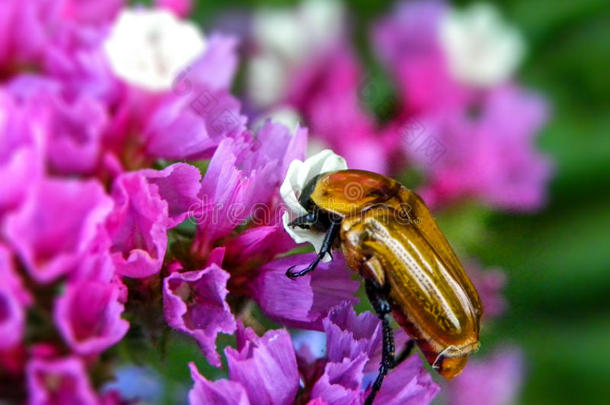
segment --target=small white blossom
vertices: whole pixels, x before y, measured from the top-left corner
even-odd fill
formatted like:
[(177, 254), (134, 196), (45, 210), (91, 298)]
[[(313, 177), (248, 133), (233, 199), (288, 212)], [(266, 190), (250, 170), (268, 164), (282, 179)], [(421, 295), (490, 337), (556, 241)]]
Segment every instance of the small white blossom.
[[(320, 174), (334, 171), (347, 169), (347, 165), (344, 158), (334, 153), (332, 150), (327, 149), (303, 161), (297, 160), (292, 161), (290, 165), (285, 179), (280, 189), (280, 193), (287, 210), (282, 217), (285, 229), (296, 243), (312, 243), (317, 253), (321, 249), (325, 234), (314, 230), (303, 229), (296, 227), (294, 229), (288, 226), (291, 221), (299, 217), (307, 214), (305, 208), (300, 205), (298, 200), (303, 189), (311, 179)], [(325, 255), (322, 261), (330, 261), (329, 255)]]
[(195, 25), (189, 22), (179, 20), (171, 11), (160, 9), (125, 9), (118, 17), (104, 45), (104, 49), (114, 73), (128, 83), (154, 91), (162, 91), (171, 88), (172, 83), (179, 73), (204, 52), (206, 46), (206, 42), (202, 34)]
[(269, 106), (274, 104), (280, 100), (284, 92), (287, 72), (279, 58), (272, 54), (261, 54), (251, 59), (248, 66), (248, 93), (251, 100), (258, 106)]
[(296, 134), (297, 130), (301, 125), (302, 119), (298, 111), (291, 107), (286, 105), (275, 108), (268, 113), (261, 116), (258, 120), (254, 125), (254, 128), (259, 128), (263, 127), (267, 119), (271, 119), (274, 123), (278, 123), (283, 125), (290, 129), (292, 134)]
[(344, 28), (344, 10), (342, 2), (335, 0), (306, 0), (294, 9), (264, 9), (254, 14), (252, 26), (252, 34), (258, 47), (258, 54), (251, 60), (248, 75), (248, 91), (251, 98), (259, 107), (268, 107), (279, 101), (284, 94), (288, 78), (294, 67), (302, 64), (317, 53), (324, 51), (326, 47), (331, 46), (338, 41)]
[(448, 60), (449, 68), (454, 77), (465, 84), (484, 87), (490, 87), (498, 84), (510, 78), (521, 61), (524, 51), (524, 42), (518, 30), (506, 24), (501, 18), (496, 8), (488, 4), (476, 4), (463, 11), (450, 10), (443, 18), (440, 25), (440, 41)]

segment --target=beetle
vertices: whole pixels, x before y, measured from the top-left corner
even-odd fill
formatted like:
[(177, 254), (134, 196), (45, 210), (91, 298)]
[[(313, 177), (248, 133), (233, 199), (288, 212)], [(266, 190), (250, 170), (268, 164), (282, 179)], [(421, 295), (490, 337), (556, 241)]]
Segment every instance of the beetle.
[[(479, 349), (480, 319), (483, 311), (479, 296), (446, 238), (440, 230), (426, 205), (418, 195), (393, 179), (375, 173), (359, 170), (338, 170), (317, 175), (306, 184), (298, 198), (299, 204), (308, 212), (292, 221), (287, 225), (325, 233), (323, 244), (314, 261), (303, 270), (295, 271), (294, 266), (287, 270), (286, 275), (291, 278), (300, 277), (315, 269), (319, 262), (334, 248), (341, 249), (349, 268), (358, 272), (364, 279), (367, 296), (382, 322), (383, 340), (382, 358), (378, 374), (365, 404), (371, 404), (389, 370), (410, 354), (414, 341), (434, 369), (443, 377), (451, 379), (462, 371), (470, 354)], [(390, 321), (391, 314), (412, 339), (401, 355), (395, 357), (393, 333)]]

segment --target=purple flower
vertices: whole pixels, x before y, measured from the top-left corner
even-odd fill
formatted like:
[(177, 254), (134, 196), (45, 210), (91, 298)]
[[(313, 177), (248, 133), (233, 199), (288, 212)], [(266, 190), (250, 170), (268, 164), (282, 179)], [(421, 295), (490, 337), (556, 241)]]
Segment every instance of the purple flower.
[[(225, 263), (227, 263), (227, 267), (239, 271), (249, 271), (259, 267), (261, 264), (269, 262), (279, 254), (289, 251), (295, 246), (295, 243), (285, 231), (281, 223), (272, 225), (257, 226), (246, 230), (234, 238), (228, 240), (225, 244), (227, 251), (225, 258)], [(261, 211), (260, 214), (264, 216), (269, 215), (274, 215), (276, 212)], [(259, 211), (254, 211), (255, 220), (265, 220), (263, 218), (258, 217)]]
[(184, 17), (188, 16), (192, 10), (193, 6), (192, 0), (155, 0), (155, 6), (161, 8), (165, 8), (175, 13), (177, 16)]
[(220, 380), (213, 382), (208, 381), (198, 373), (196, 367), (191, 363), (191, 372), (195, 385), (189, 394), (190, 404), (205, 404), (212, 403), (238, 405), (258, 404), (263, 405), (293, 405), (299, 385), (299, 378), (295, 354), (289, 334), (284, 330), (271, 330), (266, 332), (264, 336), (258, 337), (251, 328), (244, 328), (240, 323), (237, 333), (237, 350), (229, 347), (225, 349), (228, 365), (230, 380)]
[(195, 219), (198, 224), (198, 231), (195, 250), (204, 255), (213, 242), (226, 236), (236, 227), (250, 218), (254, 225), (275, 225), (278, 221), (279, 200), (277, 198), (277, 191), (292, 160), (304, 154), (307, 134), (305, 130), (297, 128), (294, 135), (283, 125), (267, 122), (254, 136), (248, 132), (244, 132), (234, 138), (223, 139), (214, 154), (202, 183), (200, 205), (196, 208)]
[(122, 175), (116, 179), (113, 186), (112, 197), (115, 203), (115, 208), (109, 216), (106, 225), (110, 237), (112, 241), (111, 251), (117, 273), (129, 277), (147, 277), (160, 271), (167, 246), (168, 210), (168, 203), (162, 199), (156, 186), (150, 184), (147, 179), (142, 173), (133, 172)]
[(480, 115), (475, 118), (469, 117), (468, 106), (463, 106), (461, 110), (440, 110), (418, 119), (421, 124), (421, 131), (408, 138), (405, 143), (407, 151), (428, 175), (428, 183), (421, 191), (425, 200), (432, 205), (445, 204), (458, 198), (475, 197), (495, 206), (512, 210), (535, 210), (545, 203), (546, 186), (552, 170), (549, 161), (535, 150), (534, 137), (546, 119), (546, 105), (540, 98), (514, 86), (496, 88), (480, 101)]
[(80, 93), (68, 101), (64, 94), (65, 89), (60, 82), (39, 76), (25, 75), (18, 77), (9, 84), (10, 91), (23, 103), (34, 105), (41, 109), (46, 116), (45, 129), (47, 149), (47, 159), (51, 169), (58, 173), (65, 174), (80, 173), (87, 174), (93, 171), (97, 166), (99, 158), (102, 134), (106, 127), (108, 120), (106, 109), (98, 100), (84, 93)]
[(152, 114), (144, 125), (143, 136), (146, 142), (147, 153), (151, 156), (160, 158), (197, 160), (210, 157), (221, 140), (225, 137), (241, 133), (245, 130), (246, 118), (240, 114), (240, 102), (228, 93), (237, 65), (236, 42), (233, 38), (213, 35), (210, 39), (204, 54), (175, 78), (171, 93), (164, 95)]
[(175, 272), (164, 278), (163, 291), (165, 319), (170, 326), (190, 335), (195, 338), (210, 363), (220, 368), (220, 358), (216, 350), (216, 339), (219, 332), (230, 334), (234, 332), (236, 328), (235, 320), (226, 301), (228, 292), (226, 285), (230, 275), (214, 263), (202, 270), (181, 273)]
[(123, 0), (113, 0), (105, 2), (70, 0), (60, 2), (36, 0), (25, 2), (11, 0), (4, 2), (0, 15), (0, 60), (0, 65), (13, 66), (42, 63), (44, 52), (62, 30), (70, 28), (74, 25), (86, 25), (90, 23), (101, 24), (106, 23), (111, 20), (122, 5)]
[(169, 221), (168, 227), (173, 227), (181, 223), (191, 214), (191, 210), (196, 206), (201, 186), (201, 174), (198, 169), (193, 166), (183, 163), (176, 163), (160, 171), (149, 169), (139, 171), (146, 178), (149, 183), (156, 186), (161, 198), (167, 202), (168, 206)]
[(211, 160), (203, 180), (201, 190), (201, 202), (195, 211), (195, 219), (198, 225), (198, 241), (199, 249), (205, 251), (212, 242), (227, 235), (248, 217), (248, 211), (253, 190), (252, 181), (247, 174), (238, 168), (238, 160), (235, 150), (239, 141), (235, 139), (230, 138), (222, 141)]
[(305, 267), (314, 260), (316, 254), (301, 254), (275, 260), (261, 267), (258, 275), (251, 280), (249, 284), (250, 294), (258, 303), (264, 313), (271, 318), (286, 325), (301, 328), (323, 330), (323, 319), (331, 308), (344, 301), (354, 304), (359, 301), (354, 295), (359, 287), (359, 283), (351, 279), (351, 274), (346, 268), (345, 262), (341, 254), (336, 254), (333, 261), (325, 263), (320, 263), (314, 272), (294, 280), (288, 278), (285, 274), (287, 269), (292, 266)]
[(112, 208), (112, 201), (105, 193), (102, 186), (96, 181), (88, 181), (45, 179), (33, 185), (27, 199), (19, 209), (7, 217), (4, 232), (10, 242), (21, 257), (32, 277), (41, 282), (49, 282), (70, 271), (85, 258), (88, 250), (98, 237), (105, 219)]
[(74, 351), (82, 355), (99, 354), (122, 339), (129, 327), (129, 323), (121, 318), (124, 308), (124, 288), (120, 280), (116, 279), (112, 282), (87, 281), (68, 283), (64, 292), (56, 301), (54, 314), (55, 322), (61, 332), (64, 339)]
[(251, 405), (245, 389), (240, 383), (224, 379), (212, 382), (209, 381), (199, 373), (194, 363), (189, 363), (189, 367), (191, 371), (191, 375), (194, 382), (194, 386), (189, 393), (189, 401), (190, 405), (206, 405), (210, 404), (225, 405)]
[(311, 397), (321, 399), (326, 403), (330, 405), (358, 405), (362, 403), (363, 397), (363, 392), (361, 386), (363, 375), (363, 370), (368, 358), (364, 353), (360, 353), (356, 358), (347, 357), (337, 362), (328, 362), (324, 369), (324, 373), (312, 388)]
[(21, 341), (25, 328), (25, 308), (31, 304), (31, 298), (29, 294), (23, 287), (20, 279), (15, 272), (13, 267), (12, 258), (8, 249), (0, 245), (0, 334), (3, 338), (0, 341), (0, 351), (12, 348)]
[(148, 120), (143, 134), (146, 144), (147, 154), (155, 158), (196, 160), (209, 158), (224, 137), (239, 133), (245, 130), (245, 118), (240, 113), (240, 103), (225, 90), (194, 89), (183, 95), (170, 95), (164, 98)]
[(390, 372), (385, 378), (382, 387), (375, 400), (374, 404), (393, 405), (418, 405), (429, 404), (436, 396), (441, 388), (432, 380), (430, 374), (424, 369), (422, 360), (417, 354), (413, 354)]
[(67, 358), (53, 360), (33, 359), (28, 364), (26, 370), (28, 389), (28, 405), (36, 405), (85, 404), (98, 404), (98, 401), (89, 381), (85, 368), (81, 360), (75, 357), (69, 357)]
[(374, 119), (361, 106), (362, 97), (373, 98), (375, 94), (367, 94), (367, 79), (363, 77), (359, 63), (353, 51), (345, 44), (341, 44), (329, 52), (325, 53), (308, 65), (302, 67), (297, 74), (288, 98), (291, 104), (299, 110), (305, 117), (312, 133), (320, 137), (322, 141), (336, 152), (346, 158), (350, 168), (363, 169), (384, 173), (388, 170), (388, 156), (389, 150), (381, 140), (376, 132)]
[(225, 350), (229, 371), (229, 376), (231, 380), (239, 383), (245, 388), (251, 403), (267, 405), (293, 404), (299, 385), (299, 378), (294, 350), (289, 334), (284, 330), (271, 330), (265, 333), (262, 337), (258, 337), (253, 330), (239, 325), (237, 335), (237, 350), (229, 347)]
[(501, 315), (505, 312), (508, 305), (502, 293), (506, 283), (506, 275), (500, 268), (483, 269), (479, 263), (473, 261), (466, 263), (466, 270), (469, 277), (472, 281), (480, 297), (484, 311), (483, 315), (484, 319), (491, 317), (496, 317)]
[(47, 133), (47, 117), (42, 110), (31, 106), (23, 106), (8, 92), (0, 90), (0, 152), (0, 215), (6, 211), (15, 208), (22, 203), (29, 185), (36, 182), (41, 177), (43, 170), (43, 151)]
[(348, 300), (333, 308), (323, 322), (325, 331), (327, 336), (327, 359), (331, 362), (340, 362), (345, 358), (349, 358), (353, 359), (362, 353), (366, 354), (368, 360), (382, 344), (381, 336), (382, 334), (380, 321), (373, 313), (366, 312), (356, 315), (352, 305)]
[[(44, 73), (54, 80), (61, 82), (64, 96), (71, 99), (85, 95), (93, 98), (109, 107), (113, 106), (119, 99), (123, 90), (119, 82), (112, 72), (102, 46), (108, 30), (105, 26), (94, 27), (78, 24), (63, 24), (62, 27), (45, 47), (42, 61)], [(87, 3), (96, 3), (91, 0)], [(97, 16), (98, 22), (102, 21)]]
[(514, 403), (517, 394), (521, 385), (523, 373), (522, 354), (518, 349), (505, 347), (497, 350), (487, 358), (470, 360), (467, 366), (462, 373), (448, 384), (448, 393), (449, 405), (506, 405)]
[(466, 89), (451, 78), (439, 41), (439, 27), (442, 17), (450, 10), (443, 1), (422, 1), (406, 2), (398, 3), (392, 14), (378, 22), (373, 31), (373, 45), (379, 57), (387, 66), (399, 85), (398, 94), (402, 99), (405, 110), (417, 112), (431, 108), (443, 108), (463, 103), (470, 95)]
[(61, 15), (66, 19), (73, 20), (85, 24), (85, 23), (98, 24), (101, 22), (107, 22), (113, 19), (121, 8), (125, 6), (125, 0), (112, 0), (101, 2), (94, 0), (65, 0), (61, 2), (62, 6)]
[(237, 52), (237, 48), (239, 44), (236, 38), (219, 34), (212, 34), (208, 39), (206, 50), (201, 57), (197, 59), (176, 78), (172, 90), (177, 94), (184, 95), (190, 91), (194, 91), (208, 89), (213, 91), (220, 90), (227, 90), (231, 87), (234, 76), (237, 70), (239, 61)]
[[(311, 392), (311, 399), (320, 399), (329, 404), (361, 404), (368, 393), (368, 389), (363, 387), (364, 381), (375, 379), (380, 362), (381, 340), (381, 322), (371, 313), (356, 314), (348, 301), (332, 309), (324, 321), (324, 328), (326, 332), (326, 358), (315, 361), (303, 346), (299, 352), (300, 372), (305, 376), (306, 386), (312, 385), (311, 377), (317, 378)], [(430, 403), (439, 391), (439, 387), (435, 384), (423, 366), (423, 362), (415, 353), (387, 375), (381, 390), (377, 395), (375, 403), (424, 405)], [(399, 351), (406, 340), (406, 333), (395, 330), (397, 352)], [(315, 372), (323, 360), (323, 371)], [(369, 371), (370, 379), (363, 376)], [(345, 402), (341, 402), (345, 398)]]

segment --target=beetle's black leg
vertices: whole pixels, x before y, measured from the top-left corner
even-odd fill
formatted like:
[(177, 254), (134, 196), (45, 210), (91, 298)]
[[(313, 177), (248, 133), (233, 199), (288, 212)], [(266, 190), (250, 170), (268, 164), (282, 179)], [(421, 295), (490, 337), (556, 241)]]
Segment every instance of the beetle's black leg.
[(293, 279), (304, 275), (315, 269), (320, 261), (332, 248), (333, 243), (340, 231), (341, 223), (337, 221), (338, 222), (332, 222), (329, 229), (326, 234), (321, 248), (315, 260), (306, 268), (300, 271), (296, 272), (291, 271), (297, 266), (290, 267), (287, 271), (286, 274), (288, 277)]
[(380, 389), (384, 378), (388, 371), (393, 368), (406, 358), (411, 353), (413, 346), (412, 339), (397, 358), (395, 358), (395, 349), (393, 333), (390, 323), (391, 306), (386, 298), (386, 291), (376, 283), (366, 279), (365, 286), (367, 295), (372, 305), (382, 322), (383, 343), (382, 350), (382, 358), (379, 373), (372, 387), (371, 392), (365, 401), (365, 405), (372, 405), (372, 404), (377, 393)]

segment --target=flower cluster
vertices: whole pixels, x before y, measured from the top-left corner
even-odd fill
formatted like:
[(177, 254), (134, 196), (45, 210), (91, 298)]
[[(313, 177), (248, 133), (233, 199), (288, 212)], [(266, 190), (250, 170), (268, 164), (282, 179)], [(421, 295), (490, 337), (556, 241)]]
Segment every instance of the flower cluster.
[[(518, 31), (504, 23), (493, 6), (479, 4), (462, 11), (454, 9), (442, 1), (399, 2), (391, 14), (378, 20), (371, 30), (371, 48), (391, 77), (397, 94), (385, 90), (377, 75), (366, 74), (354, 49), (341, 33), (348, 31), (339, 2), (310, 0), (294, 13), (276, 12), (271, 20), (277, 32), (286, 27), (308, 33), (307, 16), (315, 9), (321, 21), (332, 21), (333, 30), (319, 30), (327, 39), (319, 42), (316, 35), (284, 35), (281, 44), (261, 28), (254, 31), (256, 45), (250, 67), (251, 97), (264, 114), (278, 112), (284, 118), (286, 108), (293, 109), (297, 117), (303, 117), (318, 142), (345, 156), (350, 167), (396, 175), (408, 167), (416, 169), (423, 175), (424, 181), (419, 190), (428, 204), (440, 208), (465, 199), (474, 199), (499, 209), (525, 211), (537, 209), (544, 204), (546, 187), (550, 174), (550, 162), (536, 150), (534, 141), (548, 114), (545, 101), (539, 96), (521, 87), (513, 76), (524, 53), (524, 43)], [(271, 100), (261, 101), (258, 96), (266, 77), (258, 72), (264, 64), (269, 75), (292, 78), (283, 84)], [(299, 49), (298, 58), (282, 57), (284, 49)], [(375, 107), (377, 117), (366, 109), (367, 105)]]
[[(218, 33), (205, 34), (187, 18), (193, 5), (187, 0), (157, 0), (153, 6), (128, 7), (125, 1), (8, 1), (0, 12), (0, 395), (11, 402), (36, 404), (123, 404), (126, 392), (111, 387), (116, 366), (126, 362), (118, 349), (127, 339), (151, 339), (172, 329), (198, 345), (202, 357), (221, 374), (226, 359), (226, 378), (211, 380), (191, 364), (192, 388), (187, 396), (191, 404), (362, 404), (381, 359), (381, 321), (370, 312), (354, 313), (359, 286), (339, 253), (306, 276), (291, 281), (285, 274), (288, 267), (309, 265), (315, 254), (294, 251), (298, 242), (311, 241), (284, 229), (296, 206), (292, 191), (320, 172), (347, 167), (345, 160), (325, 152), (306, 164), (302, 162), (315, 142), (308, 142), (307, 128), (266, 120), (254, 126), (231, 89), (238, 64), (238, 40)], [(374, 29), (375, 48), (399, 85), (400, 110), (382, 125), (361, 104), (371, 93), (363, 83), (364, 72), (346, 38), (345, 12), (338, 2), (307, 1), (295, 13), (266, 11), (253, 19), (259, 52), (250, 65), (249, 101), (268, 112), (290, 105), (305, 118), (318, 144), (330, 146), (346, 158), (349, 167), (394, 174), (408, 163), (420, 165), (428, 178), (421, 191), (432, 204), (445, 204), (470, 195), (504, 208), (530, 209), (540, 205), (549, 167), (530, 144), (545, 115), (545, 103), (519, 87), (510, 77), (516, 63), (506, 54), (522, 52), (520, 42), (496, 33), (501, 50), (488, 43), (486, 64), (471, 66), (458, 49), (471, 52), (470, 35), (487, 35), (484, 21), (475, 33), (465, 32), (459, 22), (477, 16), (456, 14), (442, 3), (408, 3)], [(389, 373), (375, 403), (424, 405), (430, 403), (440, 389), (415, 355)], [(499, 293), (504, 281), (500, 273), (482, 272), (474, 265), (473, 275), (489, 317), (499, 315), (506, 306)], [(448, 390), (462, 404), (491, 365), (481, 360)], [(518, 352), (504, 350), (490, 360), (507, 372), (498, 374), (498, 387), (510, 393), (516, 389), (502, 382), (519, 374)], [(439, 141), (447, 153), (428, 165), (429, 149), (420, 149), (417, 139)], [(252, 314), (254, 305), (269, 320), (287, 328), (265, 330)], [(217, 349), (218, 334), (235, 335), (236, 346)], [(423, 133), (405, 136), (403, 129), (421, 122)], [(326, 335), (320, 344), (303, 340), (321, 332)], [(397, 330), (397, 345), (404, 345), (410, 338)], [(492, 388), (484, 401), (494, 401)]]

